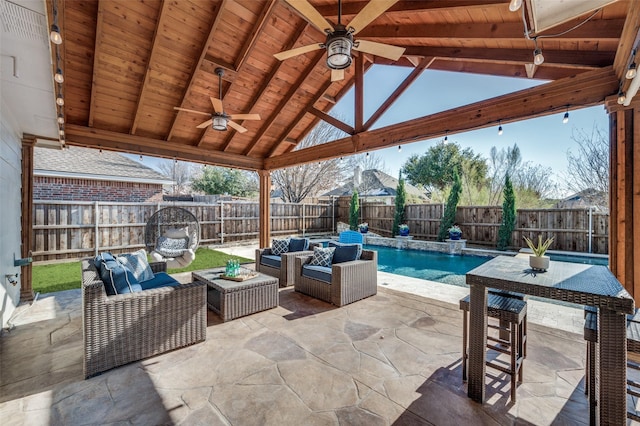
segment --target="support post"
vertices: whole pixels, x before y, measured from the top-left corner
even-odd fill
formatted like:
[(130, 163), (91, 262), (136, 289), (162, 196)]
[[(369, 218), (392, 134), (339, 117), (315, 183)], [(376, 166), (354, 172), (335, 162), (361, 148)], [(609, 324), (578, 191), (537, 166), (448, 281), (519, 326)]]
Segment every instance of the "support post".
[(97, 258), (97, 256), (99, 252), (100, 241), (99, 228), (99, 212), (98, 214), (99, 202), (95, 200), (94, 205), (94, 232), (95, 236), (94, 241), (95, 247), (94, 254)]
[[(22, 155), (21, 204), (21, 257), (24, 258), (30, 257), (33, 245), (33, 178), (35, 137), (22, 138)], [(31, 263), (21, 266), (21, 280), (20, 301), (30, 301), (34, 299), (32, 284), (32, 264)]]
[(271, 181), (270, 171), (266, 170), (258, 170), (260, 188), (259, 197), (260, 206), (259, 221), (259, 247), (264, 248), (269, 247), (270, 243), (271, 224), (270, 219), (271, 216), (270, 211), (270, 203)]

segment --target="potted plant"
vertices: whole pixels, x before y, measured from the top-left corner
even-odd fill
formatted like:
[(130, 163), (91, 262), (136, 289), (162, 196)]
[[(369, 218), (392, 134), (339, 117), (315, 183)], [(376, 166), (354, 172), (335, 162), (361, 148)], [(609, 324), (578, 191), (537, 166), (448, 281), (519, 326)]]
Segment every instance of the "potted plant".
[(398, 227), (400, 237), (401, 236), (408, 236), (409, 234), (409, 226), (406, 224), (400, 224)]
[(454, 224), (454, 225), (449, 228), (448, 230), (449, 234), (449, 238), (452, 240), (460, 240), (462, 232), (459, 226)]
[(364, 234), (368, 232), (368, 223), (365, 222), (358, 225), (359, 231)]
[(554, 239), (554, 237), (547, 238), (543, 243), (542, 236), (543, 235), (539, 235), (537, 243), (536, 245), (532, 240), (525, 236), (523, 237), (528, 246), (533, 252), (529, 259), (530, 266), (533, 270), (540, 271), (546, 271), (549, 267), (549, 257), (545, 255), (546, 251), (552, 243)]

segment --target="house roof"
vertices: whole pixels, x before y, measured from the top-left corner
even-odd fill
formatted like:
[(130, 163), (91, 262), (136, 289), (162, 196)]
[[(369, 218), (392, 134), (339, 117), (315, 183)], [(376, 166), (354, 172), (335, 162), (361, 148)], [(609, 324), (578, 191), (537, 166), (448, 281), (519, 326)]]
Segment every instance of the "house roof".
[(556, 203), (555, 208), (564, 209), (586, 208), (593, 207), (599, 211), (608, 211), (608, 194), (593, 188), (589, 188), (569, 196)]
[[(377, 169), (370, 169), (362, 172), (361, 183), (358, 187), (360, 188), (359, 192), (359, 196), (395, 197), (397, 193), (396, 190), (399, 180)], [(354, 187), (354, 180), (352, 179), (344, 185), (340, 187), (321, 195), (322, 197), (335, 196), (348, 196), (352, 195)], [(405, 190), (407, 194), (424, 200), (428, 199), (426, 192), (410, 184), (405, 181)]]
[(100, 180), (119, 181), (134, 181), (140, 183), (167, 184), (174, 183), (171, 179), (146, 166), (115, 152), (78, 147), (70, 147), (64, 150), (34, 147), (34, 176), (42, 176), (61, 177)]

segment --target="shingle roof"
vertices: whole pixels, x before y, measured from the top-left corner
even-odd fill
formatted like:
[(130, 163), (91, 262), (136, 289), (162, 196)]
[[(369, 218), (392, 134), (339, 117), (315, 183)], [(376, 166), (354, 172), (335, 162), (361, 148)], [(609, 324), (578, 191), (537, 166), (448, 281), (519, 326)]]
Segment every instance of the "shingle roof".
[[(398, 183), (397, 179), (377, 169), (370, 169), (362, 172), (362, 185), (359, 186), (365, 189), (358, 194), (361, 196), (390, 196), (395, 197)], [(353, 192), (354, 184), (352, 179), (344, 185), (320, 196), (324, 197), (329, 196), (350, 196)], [(410, 184), (405, 181), (405, 189), (407, 194), (425, 199), (428, 198), (426, 192)]]
[(76, 173), (79, 177), (108, 180), (115, 178), (125, 178), (148, 181), (162, 181), (170, 184), (171, 179), (146, 166), (115, 152), (78, 147), (70, 147), (64, 150), (60, 150), (36, 147), (34, 151), (34, 174), (57, 173), (67, 175)]

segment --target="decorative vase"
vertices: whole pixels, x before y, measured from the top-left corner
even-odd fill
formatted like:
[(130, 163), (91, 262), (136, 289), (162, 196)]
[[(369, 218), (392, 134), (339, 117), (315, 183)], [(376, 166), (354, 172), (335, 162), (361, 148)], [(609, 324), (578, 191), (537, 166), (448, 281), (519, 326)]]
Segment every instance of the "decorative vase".
[(529, 263), (531, 268), (536, 271), (544, 271), (548, 270), (550, 258), (547, 256), (539, 256), (531, 255), (529, 259)]
[(409, 228), (405, 228), (407, 229), (399, 229), (399, 235), (402, 236), (408, 236), (409, 234)]
[(449, 232), (449, 238), (452, 240), (460, 240), (461, 238), (461, 232)]

